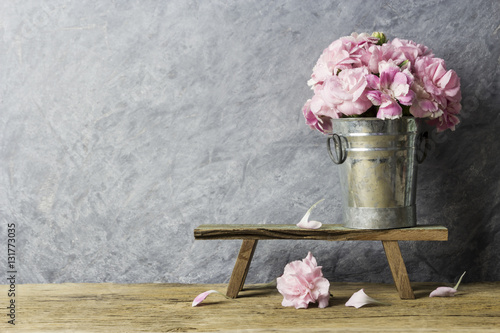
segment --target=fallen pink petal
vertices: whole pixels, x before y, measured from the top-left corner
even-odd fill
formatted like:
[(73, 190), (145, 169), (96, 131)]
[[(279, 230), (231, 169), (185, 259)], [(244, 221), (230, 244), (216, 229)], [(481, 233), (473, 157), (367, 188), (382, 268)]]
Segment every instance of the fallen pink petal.
[(364, 291), (364, 289), (359, 290), (359, 291), (354, 293), (351, 297), (345, 304), (345, 306), (359, 308), (366, 305), (371, 304), (385, 304), (368, 296)]
[(298, 227), (306, 229), (319, 229), (322, 225), (322, 223), (318, 221), (305, 221), (307, 222), (302, 222), (296, 225), (298, 226)]
[(448, 297), (455, 296), (455, 294), (457, 291), (456, 289), (449, 287), (438, 287), (438, 288), (430, 293), (429, 297)]
[(209, 290), (200, 294), (193, 300), (192, 307), (194, 307), (196, 306), (205, 300), (209, 294), (216, 293), (220, 294), (227, 298), (228, 297), (219, 292), (215, 290)]
[(454, 296), (457, 291), (462, 279), (466, 273), (467, 272), (464, 272), (459, 279), (457, 283), (453, 288), (449, 287), (439, 287), (430, 293), (429, 297), (450, 297)]
[(309, 209), (298, 224), (296, 226), (301, 228), (308, 229), (319, 229), (322, 225), (322, 223), (318, 221), (309, 221), (309, 217), (314, 207), (318, 204), (324, 200), (325, 199), (321, 199), (309, 208)]

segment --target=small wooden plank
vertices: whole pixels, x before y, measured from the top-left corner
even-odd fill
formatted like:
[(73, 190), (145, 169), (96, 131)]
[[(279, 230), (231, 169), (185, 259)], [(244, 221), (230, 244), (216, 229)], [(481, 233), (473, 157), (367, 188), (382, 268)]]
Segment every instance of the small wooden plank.
[(402, 299), (415, 299), (415, 296), (409, 280), (405, 264), (402, 257), (398, 242), (396, 241), (382, 241), (383, 245), (394, 281), (400, 297)]
[(239, 292), (243, 289), (243, 287), (250, 265), (252, 259), (257, 245), (258, 240), (248, 240), (244, 239), (242, 243), (229, 283), (226, 294), (228, 297), (235, 298), (237, 297)]
[(194, 230), (194, 237), (201, 240), (216, 239), (297, 239), (340, 241), (369, 240), (390, 240), (395, 241), (399, 240), (408, 241), (444, 241), (448, 240), (448, 231), (446, 227), (435, 225), (429, 225), (406, 228), (377, 230), (373, 229), (350, 229), (337, 224), (323, 224), (320, 229), (303, 229), (294, 225), (284, 224), (240, 224), (216, 225), (212, 224), (210, 225), (201, 225)]

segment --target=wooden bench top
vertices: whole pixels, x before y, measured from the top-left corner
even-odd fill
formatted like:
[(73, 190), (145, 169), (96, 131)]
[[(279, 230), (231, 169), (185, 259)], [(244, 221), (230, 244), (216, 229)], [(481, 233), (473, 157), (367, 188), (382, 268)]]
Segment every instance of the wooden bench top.
[(366, 229), (354, 229), (346, 228), (338, 224), (323, 224), (320, 229), (303, 229), (291, 224), (208, 224), (198, 226), (194, 231), (194, 235), (195, 239), (203, 240), (218, 239), (251, 239), (258, 240), (281, 239), (300, 239), (317, 240), (340, 241), (375, 240), (376, 241), (444, 241), (448, 240), (448, 228), (437, 225), (424, 225), (407, 228), (378, 230)]

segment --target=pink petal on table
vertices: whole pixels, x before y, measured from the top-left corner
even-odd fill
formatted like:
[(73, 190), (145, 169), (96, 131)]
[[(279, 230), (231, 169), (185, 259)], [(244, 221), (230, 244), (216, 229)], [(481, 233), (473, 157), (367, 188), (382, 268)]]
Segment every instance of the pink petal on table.
[(449, 297), (454, 296), (457, 291), (462, 279), (466, 273), (467, 272), (464, 272), (459, 279), (457, 283), (453, 288), (449, 287), (439, 287), (435, 290), (430, 293), (429, 297)]
[(322, 225), (322, 223), (318, 221), (302, 221), (297, 224), (298, 227), (308, 229), (319, 229)]
[(455, 296), (455, 294), (457, 291), (456, 289), (449, 287), (438, 287), (438, 288), (430, 293), (429, 297), (448, 297)]
[(215, 290), (209, 290), (200, 294), (193, 300), (192, 307), (194, 307), (196, 306), (205, 300), (208, 295), (212, 293), (221, 293)]
[(310, 221), (308, 220), (312, 210), (315, 206), (324, 200), (325, 199), (321, 199), (312, 206), (309, 209), (298, 224), (295, 225), (298, 227), (308, 229), (317, 229), (321, 227), (323, 223), (316, 221)]
[(364, 289), (362, 289), (357, 292), (353, 294), (349, 300), (345, 303), (345, 306), (349, 306), (357, 308), (359, 308), (365, 305), (370, 304), (376, 303), (379, 304), (385, 304), (372, 298), (367, 295), (364, 291)]

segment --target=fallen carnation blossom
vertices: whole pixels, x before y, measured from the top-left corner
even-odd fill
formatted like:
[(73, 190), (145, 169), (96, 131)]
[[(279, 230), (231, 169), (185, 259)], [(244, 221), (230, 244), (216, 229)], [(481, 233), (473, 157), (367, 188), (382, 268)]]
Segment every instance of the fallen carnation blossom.
[(459, 279), (457, 283), (453, 288), (449, 287), (439, 287), (430, 293), (429, 297), (450, 297), (454, 296), (457, 291), (458, 287), (460, 284), (462, 279), (466, 272), (464, 272)]
[(362, 289), (357, 292), (354, 293), (351, 297), (345, 304), (345, 306), (356, 307), (354, 308), (359, 308), (365, 305), (372, 304), (380, 304), (387, 305), (387, 304), (374, 299), (367, 295), (364, 291), (364, 289)]
[(301, 220), (296, 226), (301, 228), (308, 229), (317, 229), (321, 227), (323, 223), (316, 221), (308, 221), (308, 220), (313, 208), (318, 204), (324, 200), (325, 199), (321, 199), (309, 208), (309, 209)]
[(216, 293), (221, 295), (228, 299), (230, 298), (218, 291), (214, 290), (209, 290), (200, 294), (194, 299), (192, 303), (192, 307), (194, 307), (196, 306), (205, 300), (209, 294)]
[(285, 266), (284, 273), (281, 277), (277, 278), (277, 289), (283, 296), (282, 306), (293, 306), (297, 309), (302, 308), (307, 308), (309, 304), (317, 302), (319, 308), (324, 308), (328, 306), (330, 295), (329, 290), (330, 284), (328, 280), (324, 278), (321, 270), (322, 266), (317, 266), (316, 260), (310, 252), (301, 262), (299, 260), (291, 262)]

